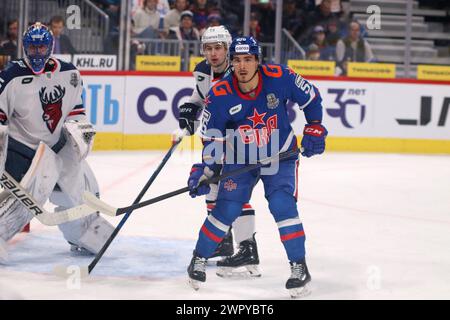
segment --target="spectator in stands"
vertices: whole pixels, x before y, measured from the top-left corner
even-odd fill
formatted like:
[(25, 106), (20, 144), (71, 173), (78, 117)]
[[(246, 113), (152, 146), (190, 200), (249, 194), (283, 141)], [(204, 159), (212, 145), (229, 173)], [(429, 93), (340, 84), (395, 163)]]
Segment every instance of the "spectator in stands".
[(60, 16), (53, 16), (50, 21), (50, 28), (53, 34), (54, 38), (54, 47), (53, 54), (76, 54), (76, 51), (71, 42), (69, 36), (62, 34), (64, 27), (64, 19)]
[(120, 22), (120, 8), (121, 0), (94, 0), (105, 13), (109, 16), (110, 20), (110, 29), (112, 29), (119, 26)]
[(0, 49), (0, 71), (4, 70), (7, 66), (10, 60), (10, 56), (8, 55), (3, 55), (1, 48)]
[(302, 9), (298, 8), (296, 0), (287, 0), (283, 2), (283, 16), (282, 27), (289, 31), (289, 32), (294, 38), (297, 38), (305, 27), (305, 14)]
[(218, 13), (212, 13), (208, 15), (207, 24), (208, 27), (218, 26), (222, 25), (222, 18), (220, 14)]
[(313, 30), (313, 44), (314, 44), (319, 48), (320, 56), (320, 60), (324, 60), (326, 61), (331, 60), (335, 60), (335, 47), (331, 47), (327, 42), (326, 39), (325, 30), (322, 26), (318, 25)]
[(193, 14), (190, 10), (186, 10), (181, 13), (180, 23), (179, 27), (175, 27), (171, 28), (169, 34), (168, 39), (177, 39), (181, 41), (180, 46), (181, 62), (184, 70), (187, 63), (186, 54), (190, 56), (193, 55), (199, 55), (199, 52), (195, 52), (196, 46), (191, 43), (187, 43), (183, 41), (200, 41), (200, 36), (199, 32), (193, 25)]
[(362, 38), (360, 32), (361, 28), (359, 23), (356, 21), (352, 21), (349, 25), (349, 36), (344, 39), (338, 40), (336, 47), (336, 60), (338, 65), (342, 70), (344, 74), (346, 74), (347, 66), (347, 62), (374, 62), (374, 57), (371, 48), (369, 44), (366, 40)]
[(201, 35), (206, 28), (207, 28), (208, 18), (209, 12), (207, 6), (207, 0), (195, 0), (193, 4), (191, 5), (190, 10), (193, 12), (194, 16), (193, 21), (195, 26), (199, 31)]
[(275, 34), (274, 35), (275, 25), (275, 3), (270, 1), (252, 0), (251, 11), (253, 12), (257, 12), (259, 19), (259, 25), (264, 38), (264, 42), (273, 42)]
[(162, 18), (166, 16), (165, 15), (170, 11), (170, 8), (168, 0), (158, 0), (157, 3), (157, 10), (160, 14), (161, 19)]
[(109, 17), (109, 27), (108, 34), (104, 40), (104, 52), (107, 54), (113, 54), (117, 55), (119, 47), (119, 37), (120, 15), (120, 10), (121, 0), (94, 0), (99, 6)]
[(266, 42), (266, 37), (262, 32), (259, 22), (261, 18), (260, 17), (258, 13), (254, 12), (252, 12), (250, 16), (250, 22), (249, 35), (256, 39), (259, 42)]
[(240, 34), (242, 27), (241, 21), (243, 21), (244, 5), (243, 1), (239, 0), (229, 0), (227, 1), (221, 1), (221, 7), (223, 19), (223, 24), (226, 25), (229, 31), (233, 38)]
[(320, 57), (320, 52), (319, 47), (315, 44), (314, 43), (309, 46), (307, 51), (306, 54), (306, 60), (311, 60), (316, 61), (321, 60)]
[(158, 38), (159, 34), (158, 30), (160, 21), (160, 14), (157, 10), (157, 4), (158, 0), (144, 0), (143, 6), (136, 11), (132, 19), (134, 27), (132, 31), (135, 36), (142, 38)]
[(174, 27), (178, 28), (180, 24), (181, 13), (186, 9), (187, 5), (187, 4), (186, 0), (176, 0), (175, 2), (174, 9), (171, 9), (164, 18), (164, 31), (167, 35), (170, 29)]
[(330, 20), (329, 21), (326, 27), (326, 41), (327, 41), (329, 45), (335, 47), (337, 43), (338, 40), (341, 39), (342, 35), (341, 27), (341, 23), (338, 18), (334, 18)]
[(193, 14), (190, 10), (186, 10), (181, 13), (179, 25), (170, 29), (169, 35), (168, 39), (189, 40), (200, 40), (199, 32), (193, 25)]
[(310, 12), (307, 18), (307, 27), (305, 31), (299, 36), (297, 40), (301, 45), (305, 45), (306, 43), (310, 43), (313, 30), (314, 26), (320, 25), (326, 28), (329, 21), (340, 17), (341, 12), (333, 12), (332, 10), (333, 0), (323, 0), (319, 5), (315, 7), (314, 11)]
[(15, 19), (7, 22), (7, 39), (1, 42), (0, 45), (0, 50), (3, 56), (4, 55), (10, 56), (10, 59), (13, 60), (17, 59), (17, 49), (18, 27), (18, 21), (19, 20)]

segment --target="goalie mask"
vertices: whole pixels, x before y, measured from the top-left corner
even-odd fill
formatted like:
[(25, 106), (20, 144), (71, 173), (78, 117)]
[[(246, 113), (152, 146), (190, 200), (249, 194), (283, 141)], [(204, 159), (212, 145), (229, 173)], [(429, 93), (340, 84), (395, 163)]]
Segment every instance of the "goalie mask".
[(49, 28), (39, 22), (37, 22), (29, 27), (25, 32), (22, 39), (25, 58), (25, 61), (32, 71), (36, 74), (42, 73), (48, 60), (53, 51), (54, 41), (53, 35)]

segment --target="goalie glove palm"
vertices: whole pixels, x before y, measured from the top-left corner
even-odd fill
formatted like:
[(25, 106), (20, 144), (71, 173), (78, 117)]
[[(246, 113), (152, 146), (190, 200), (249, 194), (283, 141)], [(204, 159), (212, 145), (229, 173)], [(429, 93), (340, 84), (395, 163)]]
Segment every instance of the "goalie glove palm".
[(201, 107), (191, 103), (186, 103), (182, 105), (181, 104), (179, 111), (179, 125), (180, 129), (187, 129), (189, 135), (193, 135), (197, 129), (196, 125), (197, 121), (197, 114)]
[(302, 155), (308, 157), (319, 154), (323, 153), (325, 149), (325, 139), (328, 133), (327, 129), (323, 125), (316, 123), (318, 124), (307, 124), (304, 129), (303, 136), (301, 143), (303, 149)]

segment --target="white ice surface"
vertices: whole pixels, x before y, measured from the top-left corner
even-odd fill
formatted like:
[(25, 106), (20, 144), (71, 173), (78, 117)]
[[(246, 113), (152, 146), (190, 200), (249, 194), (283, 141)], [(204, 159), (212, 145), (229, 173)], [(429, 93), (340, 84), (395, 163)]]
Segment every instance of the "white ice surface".
[[(307, 237), (307, 261), (313, 279), (310, 286), (312, 293), (307, 299), (450, 299), (450, 156), (340, 153), (328, 153), (323, 156), (300, 160), (299, 209)], [(262, 278), (249, 280), (230, 280), (217, 277), (212, 266), (208, 268), (206, 284), (196, 293), (187, 285), (186, 268), (189, 262), (199, 229), (206, 215), (203, 200), (181, 195), (135, 211), (89, 278), (78, 281), (76, 277), (61, 279), (52, 274), (53, 267), (60, 265), (88, 265), (92, 258), (71, 256), (67, 245), (56, 227), (46, 227), (33, 220), (31, 233), (18, 235), (8, 243), (9, 264), (0, 266), (0, 299), (290, 299), (284, 285), (289, 275), (289, 266), (277, 229), (263, 196), (262, 185), (257, 185), (251, 202), (256, 210), (257, 238), (260, 254)], [(131, 204), (162, 158), (164, 152), (95, 152), (88, 158), (102, 187), (102, 199), (114, 206), (121, 207)], [(178, 150), (143, 199), (150, 198), (185, 186), (190, 166), (200, 155)], [(115, 225), (121, 218), (109, 218)]]

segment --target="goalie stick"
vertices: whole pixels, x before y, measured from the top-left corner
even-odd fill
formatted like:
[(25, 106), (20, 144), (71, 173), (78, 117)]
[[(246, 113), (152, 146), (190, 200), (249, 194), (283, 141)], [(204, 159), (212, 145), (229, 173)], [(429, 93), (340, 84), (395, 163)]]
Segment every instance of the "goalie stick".
[(10, 174), (4, 171), (0, 179), (0, 184), (6, 189), (0, 194), (6, 201), (5, 192), (10, 194), (14, 197), (35, 217), (42, 223), (45, 225), (52, 226), (75, 220), (89, 215), (96, 212), (87, 203), (63, 211), (53, 212), (49, 212), (44, 209)]
[[(84, 195), (84, 202), (94, 209), (110, 216), (119, 216), (130, 210), (135, 210), (178, 195), (190, 191), (189, 187), (185, 187), (159, 196), (139, 203), (135, 203), (130, 206), (119, 208), (112, 207), (103, 201), (97, 198), (93, 194), (86, 192)], [(294, 156), (298, 156), (300, 150), (297, 149), (284, 152), (272, 157), (262, 160), (258, 163), (249, 165), (239, 169), (227, 172), (221, 175), (212, 177), (201, 182), (202, 185), (216, 183), (229, 177), (241, 174), (252, 170), (257, 169), (274, 162), (285, 160)]]

